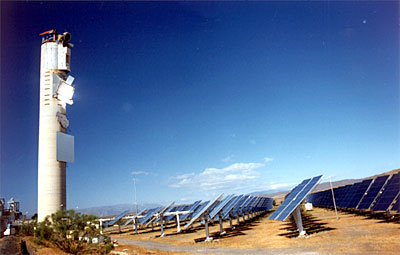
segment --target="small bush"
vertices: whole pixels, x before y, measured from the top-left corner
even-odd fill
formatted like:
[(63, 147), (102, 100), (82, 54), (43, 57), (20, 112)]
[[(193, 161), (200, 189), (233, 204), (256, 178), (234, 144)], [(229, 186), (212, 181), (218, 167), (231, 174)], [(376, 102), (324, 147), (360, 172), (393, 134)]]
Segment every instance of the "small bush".
[(46, 218), (43, 222), (38, 223), (34, 231), (35, 236), (36, 238), (35, 243), (39, 245), (46, 243), (43, 241), (48, 241), (52, 243), (62, 250), (69, 253), (76, 254), (90, 253), (91, 254), (104, 254), (108, 253), (113, 249), (112, 244), (108, 243), (104, 244), (90, 244), (85, 240), (100, 236), (99, 230), (95, 228), (94, 220), (98, 218), (93, 215), (89, 215), (81, 214), (72, 210), (66, 211), (59, 211)]
[(29, 222), (27, 223), (23, 223), (20, 228), (19, 233), (20, 235), (25, 236), (33, 236), (34, 234), (34, 230), (36, 223), (34, 222)]

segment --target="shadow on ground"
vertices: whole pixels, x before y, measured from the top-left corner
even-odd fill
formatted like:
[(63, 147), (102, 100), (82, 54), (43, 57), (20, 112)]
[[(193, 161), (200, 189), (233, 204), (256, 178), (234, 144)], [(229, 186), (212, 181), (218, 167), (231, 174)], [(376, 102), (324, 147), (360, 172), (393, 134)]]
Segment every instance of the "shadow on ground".
[[(310, 214), (302, 212), (302, 221), (304, 230), (305, 230), (308, 235), (315, 234), (320, 232), (329, 231), (335, 230), (335, 228), (330, 227), (326, 227), (327, 223), (323, 222), (322, 222), (317, 218), (313, 216)], [(291, 216), (290, 221), (286, 223), (283, 228), (279, 229), (281, 230), (285, 230), (288, 232), (280, 234), (279, 235), (279, 236), (283, 236), (289, 238), (294, 238), (299, 236), (299, 234), (296, 223), (295, 222)]]
[[(233, 237), (238, 236), (246, 235), (246, 233), (245, 232), (250, 230), (257, 226), (260, 222), (261, 217), (265, 217), (270, 213), (266, 213), (255, 217), (255, 218), (248, 220), (247, 219), (245, 223), (242, 222), (241, 221), (239, 225), (233, 225), (233, 230), (229, 227), (223, 229), (225, 233), (221, 234), (218, 230), (217, 232), (210, 233), (210, 237), (213, 239), (224, 239)], [(202, 242), (206, 240), (205, 236), (201, 238), (194, 239), (195, 242)], [(229, 224), (229, 220), (223, 223), (225, 224)], [(203, 226), (204, 235), (205, 235), (205, 231)]]

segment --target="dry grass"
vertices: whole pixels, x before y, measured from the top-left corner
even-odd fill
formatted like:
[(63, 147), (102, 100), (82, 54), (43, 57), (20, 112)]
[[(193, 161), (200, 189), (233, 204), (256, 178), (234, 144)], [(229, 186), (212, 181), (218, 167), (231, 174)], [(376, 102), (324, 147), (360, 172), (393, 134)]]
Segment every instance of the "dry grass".
[[(297, 252), (312, 251), (322, 253), (360, 253), (393, 254), (400, 250), (400, 222), (398, 218), (393, 221), (382, 218), (345, 213), (340, 213), (340, 219), (336, 220), (334, 211), (316, 208), (313, 211), (304, 213), (303, 218), (303, 224), (308, 234), (308, 238), (297, 238), (298, 233), (293, 222), (286, 222), (272, 221), (268, 219), (269, 214), (261, 217), (249, 223), (237, 227), (233, 230), (226, 228), (226, 234), (222, 236), (218, 236), (219, 230), (219, 224), (210, 227), (210, 233), (218, 240), (208, 243), (201, 242), (196, 244), (195, 240), (202, 240), (205, 236), (205, 229), (197, 224), (193, 228), (185, 233), (176, 234), (176, 228), (172, 225), (165, 230), (165, 237), (159, 238), (160, 232), (158, 226), (152, 233), (151, 229), (141, 230), (138, 236), (131, 230), (126, 230), (121, 234), (113, 234), (112, 237), (118, 237), (135, 240), (148, 240), (180, 246), (184, 245), (201, 246), (241, 249), (282, 249), (288, 252)], [(229, 227), (229, 222), (224, 222), (225, 227)]]

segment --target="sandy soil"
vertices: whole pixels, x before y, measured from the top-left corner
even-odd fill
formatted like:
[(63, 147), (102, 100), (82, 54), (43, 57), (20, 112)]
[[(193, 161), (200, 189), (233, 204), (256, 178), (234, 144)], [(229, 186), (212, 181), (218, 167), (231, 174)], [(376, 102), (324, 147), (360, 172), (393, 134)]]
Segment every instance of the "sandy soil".
[[(165, 231), (166, 235), (160, 239), (159, 226), (152, 233), (151, 229), (141, 230), (138, 236), (130, 229), (121, 234), (112, 234), (112, 238), (132, 240), (131, 244), (147, 244), (145, 248), (151, 248), (154, 241), (153, 246), (160, 250), (171, 250), (171, 246), (176, 248), (175, 250), (181, 252), (201, 253), (210, 252), (210, 249), (215, 249), (212, 253), (217, 253), (254, 254), (275, 252), (280, 253), (303, 253), (312, 252), (321, 253), (380, 254), (396, 254), (400, 249), (400, 221), (398, 217), (390, 220), (379, 214), (372, 216), (368, 214), (364, 215), (343, 212), (339, 212), (339, 220), (336, 219), (334, 211), (316, 208), (312, 211), (303, 213), (303, 225), (308, 234), (307, 238), (297, 238), (298, 233), (293, 222), (286, 222), (272, 221), (268, 219), (269, 214), (260, 217), (248, 223), (238, 226), (233, 230), (229, 230), (229, 222), (225, 222), (224, 226), (227, 233), (219, 237), (219, 224), (210, 227), (210, 233), (215, 239), (211, 242), (203, 242), (205, 235), (205, 229), (197, 224), (191, 230), (177, 235), (175, 226), (171, 224)], [(125, 249), (129, 249), (130, 245), (125, 245)], [(165, 244), (165, 247), (154, 244)], [(184, 246), (185, 250), (178, 247)], [(237, 253), (236, 249), (243, 252)], [(208, 248), (205, 252), (203, 248)]]
[(13, 254), (17, 255), (21, 253), (21, 249), (20, 240), (18, 237), (14, 236), (6, 236), (0, 239), (0, 254), (3, 255), (15, 255)]

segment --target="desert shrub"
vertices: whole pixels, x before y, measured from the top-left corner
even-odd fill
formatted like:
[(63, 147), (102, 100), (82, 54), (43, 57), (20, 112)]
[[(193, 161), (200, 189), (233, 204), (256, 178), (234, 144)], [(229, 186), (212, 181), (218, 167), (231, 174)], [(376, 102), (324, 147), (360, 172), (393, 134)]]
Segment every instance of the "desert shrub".
[(94, 237), (98, 237), (100, 234), (93, 221), (98, 218), (93, 215), (88, 215), (82, 214), (73, 210), (68, 210), (66, 211), (59, 211), (46, 218), (44, 221), (37, 224), (35, 231), (35, 244), (43, 244), (44, 239), (45, 240), (49, 241), (62, 250), (69, 253), (76, 254), (90, 253), (103, 254), (110, 252), (112, 248), (108, 247), (111, 244), (90, 244), (86, 241)]
[(34, 222), (26, 222), (22, 224), (19, 230), (19, 234), (23, 236), (33, 236), (34, 234), (34, 229), (36, 225), (36, 223)]
[(39, 223), (37, 223), (34, 229), (34, 235), (36, 238), (34, 242), (39, 245), (42, 244), (44, 240), (50, 240), (50, 237), (51, 239), (53, 233), (53, 229), (51, 228), (51, 224), (48, 217), (46, 217), (45, 220)]

